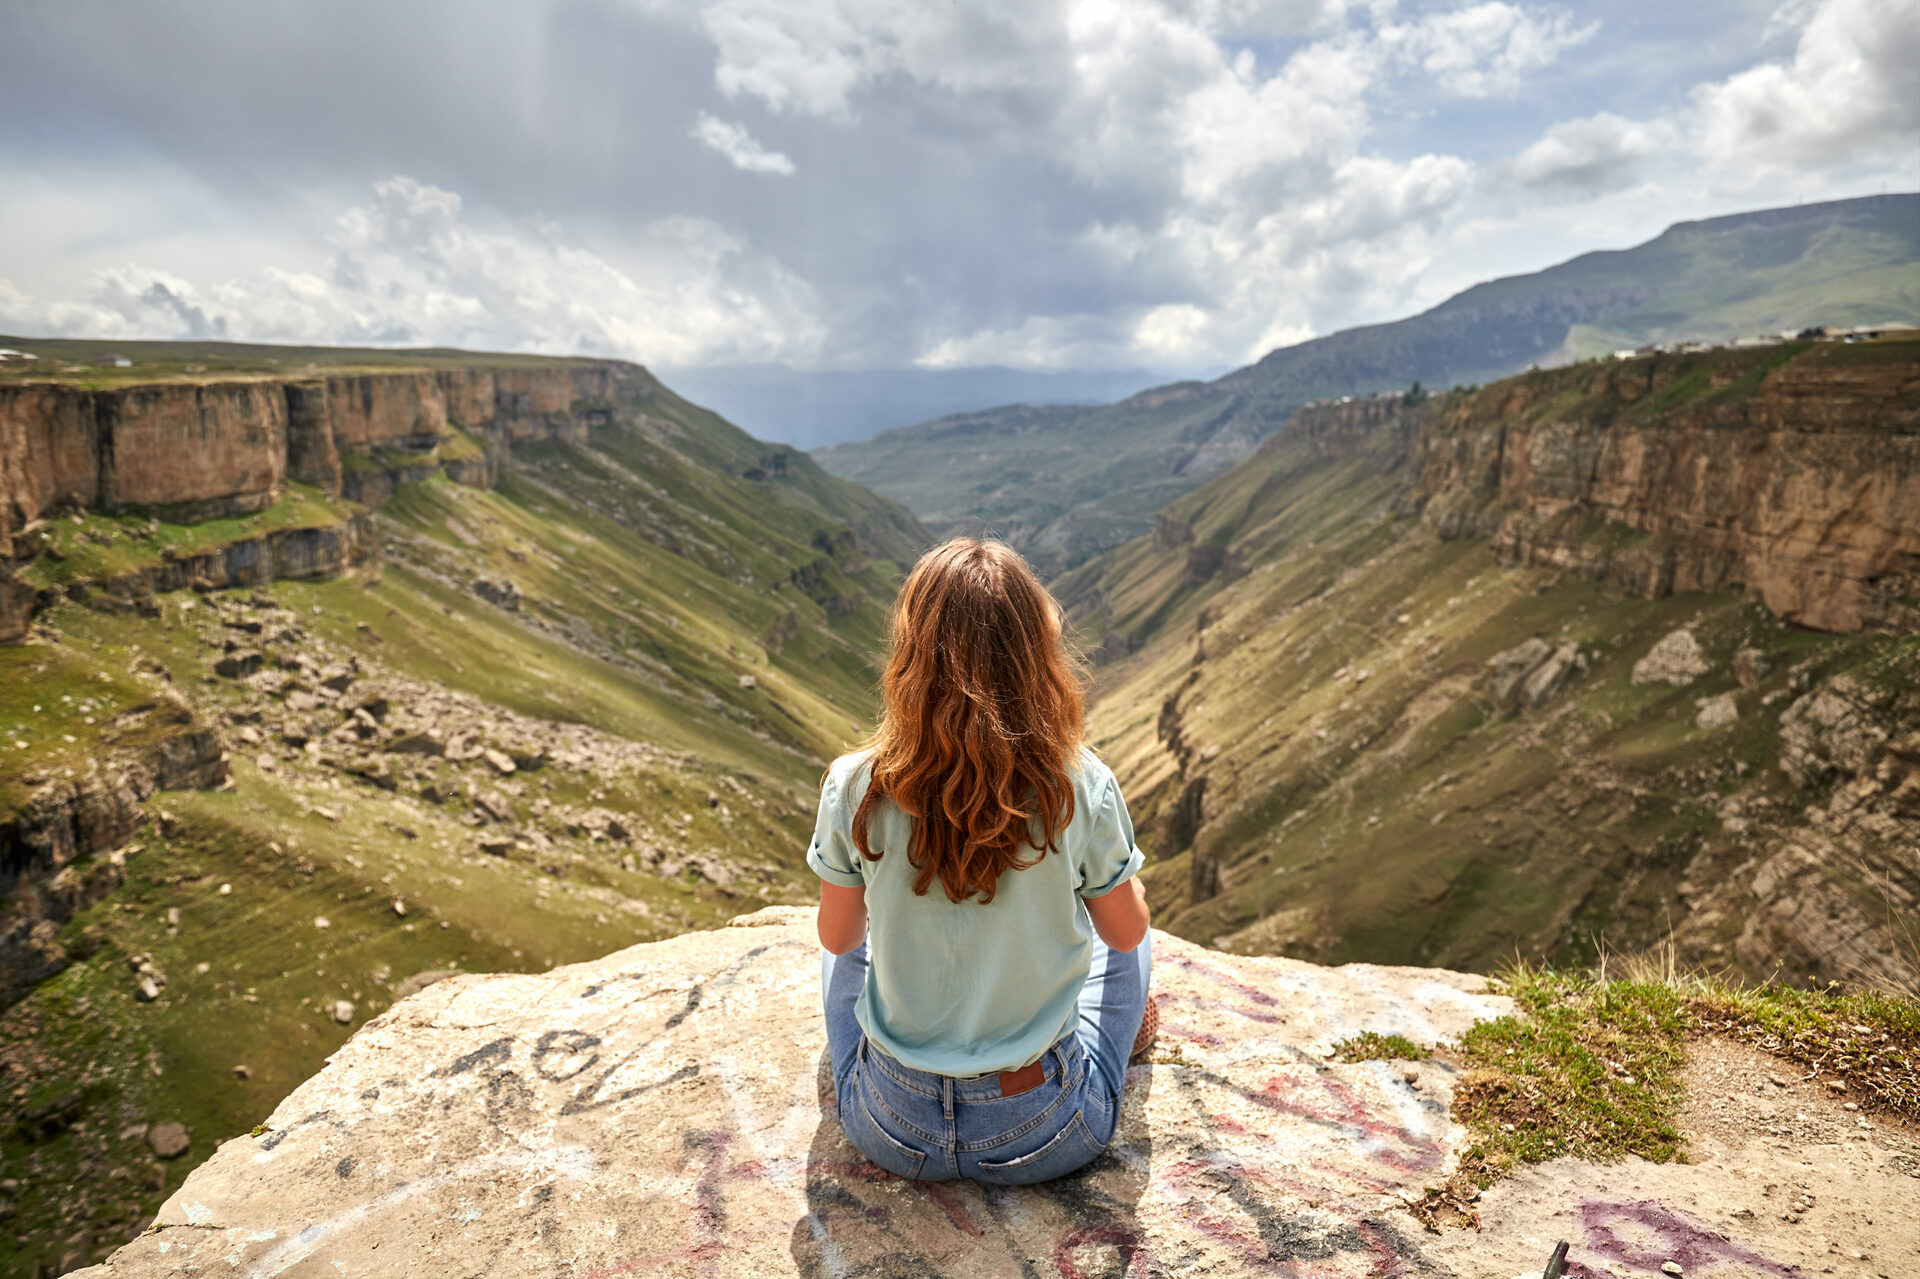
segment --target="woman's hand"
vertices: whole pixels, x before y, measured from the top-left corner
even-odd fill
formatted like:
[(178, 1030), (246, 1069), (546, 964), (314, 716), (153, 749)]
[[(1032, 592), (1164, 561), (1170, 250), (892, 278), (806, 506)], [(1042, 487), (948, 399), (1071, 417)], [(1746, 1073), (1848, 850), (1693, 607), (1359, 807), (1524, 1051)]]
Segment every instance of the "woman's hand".
[(817, 921), (818, 936), (824, 948), (837, 956), (855, 949), (865, 938), (867, 929), (867, 913), (864, 901), (864, 888), (846, 888), (822, 880)]
[(1141, 881), (1136, 875), (1111, 891), (1099, 897), (1085, 899), (1085, 904), (1097, 932), (1102, 940), (1113, 950), (1127, 952), (1134, 950), (1146, 936), (1149, 924), (1149, 910)]

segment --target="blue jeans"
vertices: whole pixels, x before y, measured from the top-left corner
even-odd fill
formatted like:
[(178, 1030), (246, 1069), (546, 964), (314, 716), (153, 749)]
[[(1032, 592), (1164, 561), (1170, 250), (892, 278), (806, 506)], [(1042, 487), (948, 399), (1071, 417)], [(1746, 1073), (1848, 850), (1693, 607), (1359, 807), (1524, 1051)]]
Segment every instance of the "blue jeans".
[(1028, 1184), (1063, 1176), (1092, 1161), (1107, 1147), (1115, 1131), (1128, 1058), (1145, 1013), (1150, 967), (1150, 937), (1132, 952), (1115, 952), (1095, 937), (1090, 975), (1079, 996), (1079, 1025), (1042, 1056), (1043, 1082), (1025, 1093), (1002, 1098), (997, 1073), (965, 1078), (937, 1075), (903, 1065), (869, 1042), (856, 1020), (855, 1003), (868, 975), (867, 944), (839, 957), (823, 951), (823, 993), (833, 1079), (841, 1125), (854, 1148), (879, 1167), (905, 1178), (938, 1181), (959, 1177), (996, 1184)]

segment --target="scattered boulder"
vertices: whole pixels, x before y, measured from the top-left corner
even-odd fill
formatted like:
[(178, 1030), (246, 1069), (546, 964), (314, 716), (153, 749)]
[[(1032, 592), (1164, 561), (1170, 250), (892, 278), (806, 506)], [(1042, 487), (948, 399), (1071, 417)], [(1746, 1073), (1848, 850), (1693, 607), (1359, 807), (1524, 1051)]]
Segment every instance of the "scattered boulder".
[(184, 1124), (176, 1121), (157, 1124), (150, 1128), (147, 1134), (147, 1141), (156, 1156), (162, 1159), (171, 1160), (187, 1152), (190, 1147), (190, 1135)]
[(477, 789), (474, 793), (474, 803), (481, 813), (491, 820), (498, 823), (511, 823), (517, 819), (517, 813), (510, 800), (498, 791), (487, 789)]
[(1520, 696), (1527, 707), (1537, 709), (1558, 694), (1574, 670), (1585, 665), (1576, 642), (1568, 641), (1560, 644), (1544, 662), (1526, 677), (1520, 688)]
[(503, 752), (492, 748), (486, 748), (480, 753), (487, 763), (502, 775), (509, 775), (517, 771), (517, 766), (512, 758)]
[(356, 756), (342, 764), (342, 771), (360, 777), (385, 790), (396, 790), (397, 781), (385, 757), (377, 755)]
[(618, 815), (602, 808), (596, 807), (566, 821), (564, 827), (568, 834), (596, 839), (604, 839), (615, 842), (624, 842), (631, 838), (632, 832)]
[(136, 979), (136, 998), (142, 1002), (150, 1002), (158, 998), (167, 981), (166, 974), (153, 963), (150, 956), (143, 952), (130, 956), (128, 964)]
[(231, 1073), (236, 1080), (244, 1081), (249, 1079), (251, 1075), (250, 1067), (244, 1064), (236, 1064), (232, 1069)]
[(1514, 706), (1521, 683), (1551, 655), (1552, 649), (1543, 639), (1533, 637), (1516, 646), (1495, 655), (1486, 663), (1489, 673), (1489, 692), (1496, 703), (1503, 706)]
[(1558, 694), (1573, 671), (1586, 665), (1577, 643), (1568, 640), (1555, 647), (1537, 636), (1488, 659), (1488, 692), (1496, 705), (1504, 709), (1539, 708)]
[(251, 648), (241, 648), (225, 654), (215, 661), (213, 669), (217, 675), (230, 679), (243, 679), (254, 674), (260, 669), (263, 658), (259, 650)]
[(1841, 676), (1811, 690), (1793, 702), (1781, 716), (1779, 724), (1781, 747), (1779, 766), (1799, 786), (1820, 781), (1837, 772), (1856, 777), (1868, 771), (1889, 737), (1888, 731), (1873, 715), (1868, 691), (1850, 676)]
[(1714, 697), (1700, 699), (1697, 704), (1699, 708), (1695, 724), (1702, 729), (1713, 729), (1737, 722), (1739, 714), (1734, 695), (1729, 692)]
[(1710, 669), (1696, 638), (1690, 630), (1683, 628), (1671, 632), (1656, 643), (1633, 667), (1630, 680), (1636, 685), (1657, 682), (1665, 682), (1676, 687), (1686, 686)]
[(387, 744), (386, 749), (389, 753), (437, 756), (445, 754), (446, 746), (431, 729), (417, 732), (407, 733), (395, 738)]
[(1737, 651), (1733, 656), (1732, 669), (1736, 679), (1743, 688), (1752, 689), (1771, 671), (1772, 665), (1760, 650), (1749, 647)]
[(524, 597), (519, 587), (509, 579), (480, 576), (473, 579), (472, 590), (476, 596), (507, 611), (520, 611)]
[(754, 690), (757, 686), (757, 678), (751, 674), (744, 674), (738, 677), (738, 687), (743, 690)]
[(341, 1024), (349, 1024), (353, 1021), (355, 1014), (355, 1004), (349, 1000), (341, 999), (334, 1002), (331, 1012), (332, 1017), (335, 1022)]
[(527, 772), (535, 771), (545, 766), (549, 761), (549, 756), (543, 748), (523, 745), (508, 748), (505, 752), (517, 770)]

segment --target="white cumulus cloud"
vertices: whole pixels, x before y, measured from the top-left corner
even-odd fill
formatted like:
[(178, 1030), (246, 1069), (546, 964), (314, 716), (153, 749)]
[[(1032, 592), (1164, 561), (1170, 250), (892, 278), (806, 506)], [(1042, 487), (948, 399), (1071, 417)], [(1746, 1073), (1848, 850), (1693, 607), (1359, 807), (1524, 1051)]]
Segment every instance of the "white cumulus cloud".
[(780, 152), (769, 150), (752, 137), (745, 127), (701, 112), (692, 133), (696, 139), (728, 160), (735, 168), (748, 172), (789, 176), (796, 172), (796, 166), (788, 156)]
[(1500, 0), (1491, 0), (1465, 8), (1428, 14), (1412, 22), (1383, 25), (1379, 41), (1399, 59), (1424, 71), (1442, 90), (1465, 98), (1482, 98), (1516, 92), (1523, 78), (1552, 64), (1565, 51), (1592, 38), (1599, 29), (1597, 21), (1578, 26), (1566, 13), (1538, 14)]
[(1605, 111), (1587, 117), (1556, 123), (1516, 155), (1508, 168), (1509, 175), (1524, 186), (1543, 187), (1559, 186), (1591, 190), (1613, 186), (1629, 174), (1638, 162), (1676, 146), (1678, 131), (1664, 121), (1636, 122)]
[(1724, 177), (1751, 183), (1795, 166), (1848, 159), (1887, 146), (1920, 151), (1920, 0), (1825, 0), (1814, 6), (1794, 6), (1778, 15), (1784, 20), (1804, 20), (1791, 62), (1765, 62), (1721, 81), (1700, 85), (1694, 92), (1700, 150)]
[(665, 364), (782, 360), (804, 363), (815, 357), (825, 336), (809, 286), (714, 222), (698, 218), (662, 218), (639, 229), (622, 266), (570, 240), (551, 222), (510, 229), (481, 228), (466, 220), (458, 194), (403, 175), (374, 183), (370, 199), (340, 214), (323, 270), (268, 267), (249, 277), (197, 283), (137, 263), (98, 271), (82, 299), (43, 302), (0, 280), (0, 327), (52, 335), (394, 345), (444, 345), (483, 349), (614, 355)]

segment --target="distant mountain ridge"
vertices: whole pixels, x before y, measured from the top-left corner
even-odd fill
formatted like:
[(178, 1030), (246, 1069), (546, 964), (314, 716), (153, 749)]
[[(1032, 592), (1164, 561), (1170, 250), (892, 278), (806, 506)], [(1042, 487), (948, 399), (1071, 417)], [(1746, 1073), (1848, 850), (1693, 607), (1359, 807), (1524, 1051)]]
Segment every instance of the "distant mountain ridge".
[(937, 532), (986, 527), (1011, 540), (1047, 572), (1057, 572), (1151, 530), (1157, 509), (1245, 458), (1299, 407), (1314, 400), (1403, 388), (1416, 381), (1435, 388), (1480, 383), (1538, 364), (1563, 362), (1646, 341), (1715, 340), (1817, 324), (1920, 323), (1920, 194), (1901, 194), (1761, 211), (1677, 224), (1649, 242), (1629, 249), (1589, 253), (1540, 272), (1488, 281), (1406, 320), (1351, 329), (1281, 349), (1212, 382), (1174, 383), (1098, 408), (1013, 406), (952, 416), (814, 453), (824, 467), (902, 502)]
[(1143, 369), (1042, 371), (993, 366), (941, 369), (807, 370), (772, 364), (705, 367), (656, 371), (663, 381), (689, 399), (712, 409), (757, 437), (808, 449), (868, 438), (880, 432), (987, 405), (1012, 403), (1092, 405), (1107, 404), (1156, 383), (1156, 375)]

